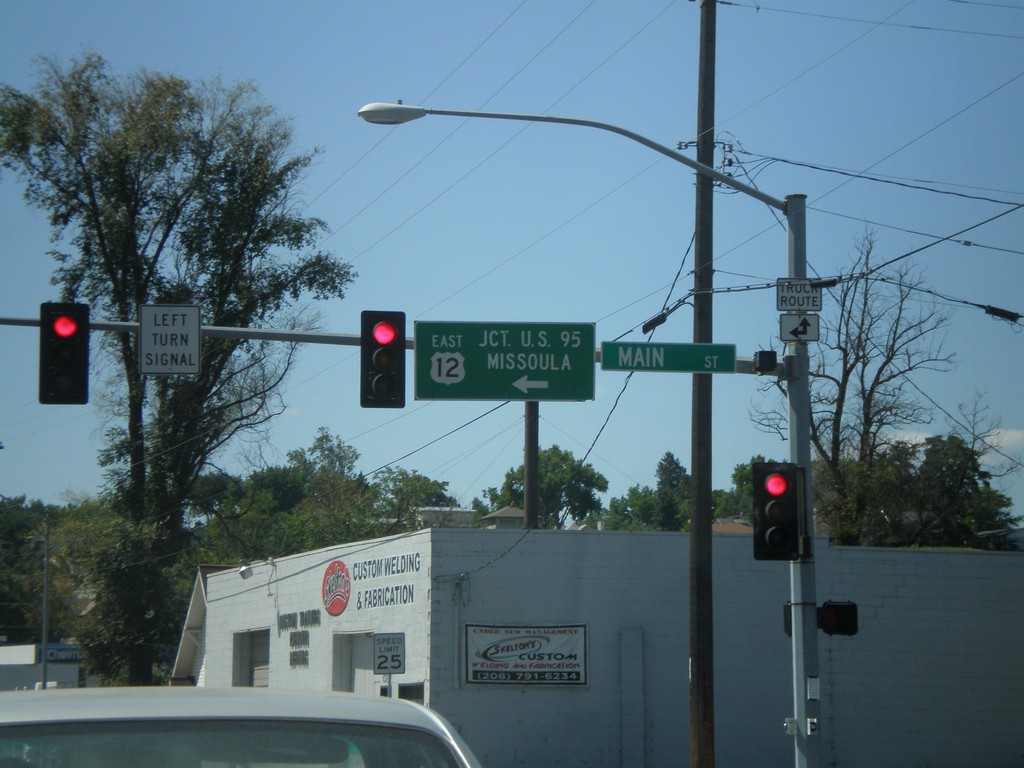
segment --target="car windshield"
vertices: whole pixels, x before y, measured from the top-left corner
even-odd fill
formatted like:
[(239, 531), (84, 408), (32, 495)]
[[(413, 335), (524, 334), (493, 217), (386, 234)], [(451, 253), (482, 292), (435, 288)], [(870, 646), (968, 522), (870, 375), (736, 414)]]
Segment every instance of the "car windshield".
[(165, 768), (458, 768), (459, 764), (448, 746), (433, 734), (394, 726), (279, 720), (179, 720), (169, 721), (82, 722), (54, 724), (34, 724), (0, 728), (0, 768)]

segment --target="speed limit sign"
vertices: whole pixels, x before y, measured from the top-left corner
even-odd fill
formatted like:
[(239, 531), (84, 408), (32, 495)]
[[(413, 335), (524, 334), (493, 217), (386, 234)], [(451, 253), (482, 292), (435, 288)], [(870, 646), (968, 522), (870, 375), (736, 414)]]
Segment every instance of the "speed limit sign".
[(406, 672), (405, 657), (405, 633), (379, 633), (374, 635), (374, 669), (377, 674), (402, 674)]

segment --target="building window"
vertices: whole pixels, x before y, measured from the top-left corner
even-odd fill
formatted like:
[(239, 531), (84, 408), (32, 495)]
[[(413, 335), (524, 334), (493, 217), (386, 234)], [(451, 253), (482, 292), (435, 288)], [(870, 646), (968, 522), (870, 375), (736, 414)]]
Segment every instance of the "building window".
[(400, 684), (398, 687), (398, 698), (413, 701), (420, 704), (425, 704), (425, 688), (424, 683), (418, 683)]
[(269, 687), (269, 667), (270, 633), (269, 629), (253, 631), (238, 633), (234, 634), (233, 668), (233, 685), (237, 687)]

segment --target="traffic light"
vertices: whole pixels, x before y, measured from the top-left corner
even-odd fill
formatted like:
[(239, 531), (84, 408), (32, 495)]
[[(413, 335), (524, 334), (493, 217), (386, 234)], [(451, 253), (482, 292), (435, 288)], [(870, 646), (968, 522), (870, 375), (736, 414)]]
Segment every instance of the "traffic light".
[(858, 633), (858, 613), (857, 604), (850, 602), (826, 601), (818, 610), (818, 627), (827, 635), (837, 635), (852, 636)]
[(88, 400), (89, 366), (89, 305), (77, 303), (48, 303), (40, 305), (39, 402), (43, 404), (86, 404)]
[(365, 408), (403, 408), (405, 404), (405, 313), (394, 311), (362, 311), (361, 316), (360, 351), (360, 405)]
[(790, 463), (766, 462), (756, 462), (752, 465), (753, 501), (754, 558), (758, 560), (797, 560), (800, 556), (800, 507), (799, 474), (797, 465)]

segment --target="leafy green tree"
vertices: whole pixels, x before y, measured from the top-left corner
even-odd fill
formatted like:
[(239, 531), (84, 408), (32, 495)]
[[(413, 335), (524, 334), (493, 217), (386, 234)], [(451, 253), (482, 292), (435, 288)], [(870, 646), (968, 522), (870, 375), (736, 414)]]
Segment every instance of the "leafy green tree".
[[(252, 84), (190, 83), (178, 77), (145, 71), (117, 79), (101, 56), (87, 53), (65, 69), (52, 59), (41, 59), (37, 86), (31, 94), (0, 86), (0, 162), (24, 181), (26, 201), (48, 213), (56, 241), (67, 234), (66, 249), (53, 252), (58, 265), (53, 278), (64, 299), (88, 301), (95, 316), (132, 322), (140, 304), (199, 304), (205, 325), (236, 327), (309, 327), (292, 308), (301, 297), (340, 298), (353, 276), (350, 267), (315, 247), (325, 223), (298, 215), (293, 194), (315, 155), (291, 153), (291, 127), (260, 99)], [(195, 377), (163, 377), (154, 383), (140, 376), (137, 335), (125, 333), (108, 336), (102, 344), (116, 372), (113, 388), (104, 393), (113, 418), (103, 456), (111, 481), (109, 503), (126, 525), (113, 526), (109, 554), (128, 552), (155, 570), (172, 565), (188, 545), (187, 499), (210, 458), (241, 432), (257, 432), (282, 409), (278, 390), (292, 362), (295, 347), (208, 336), (202, 343), (202, 371)], [(174, 634), (148, 620), (151, 613), (173, 614), (156, 572), (131, 581), (111, 581), (97, 596), (99, 608), (126, 629), (123, 638), (104, 647), (125, 649), (126, 680), (151, 683), (156, 650)], [(139, 584), (148, 586), (148, 604), (138, 600)], [(141, 627), (149, 627), (153, 633), (139, 638)]]
[(658, 501), (656, 492), (648, 486), (635, 485), (629, 488), (625, 496), (611, 498), (607, 512), (603, 518), (606, 528), (612, 530), (656, 530), (656, 522), (659, 518), (658, 511)]
[(357, 468), (358, 452), (321, 427), (310, 449), (288, 452), (289, 466), (305, 477), (303, 498), (286, 518), (285, 551), (291, 553), (382, 535), (384, 526), (376, 519), (370, 485)]
[(401, 468), (385, 468), (369, 480), (357, 468), (359, 453), (322, 427), (310, 447), (289, 452), (286, 466), (261, 469), (240, 480), (218, 476), (204, 476), (214, 490), (201, 515), (204, 559), (230, 562), (280, 556), (415, 529), (420, 523), (415, 510), (421, 507), (456, 506), (456, 501), (446, 494), (447, 484)]
[(763, 455), (758, 454), (751, 457), (748, 462), (735, 465), (731, 478), (732, 488), (728, 491), (715, 491), (715, 519), (737, 519), (752, 520), (753, 510), (752, 483), (752, 463), (767, 461)]
[[(561, 528), (568, 519), (580, 522), (601, 512), (601, 504), (597, 494), (607, 491), (608, 481), (589, 464), (582, 464), (569, 452), (555, 445), (538, 451), (538, 503), (537, 528)], [(492, 512), (507, 506), (523, 507), (524, 499), (523, 483), (524, 469), (521, 464), (518, 469), (508, 469), (501, 489), (491, 488), (484, 491)]]
[(896, 546), (970, 546), (978, 533), (1009, 527), (1014, 521), (1010, 511), (1010, 498), (988, 487), (978, 452), (959, 436), (928, 437), (921, 443), (899, 443), (887, 452), (887, 471), (874, 489), (877, 496), (872, 500), (881, 512), (866, 530), (864, 536), (869, 543)]
[(420, 521), (417, 516), (417, 509), (425, 507), (454, 507), (458, 504), (457, 500), (447, 494), (448, 483), (433, 480), (423, 475), (400, 468), (389, 467), (376, 474), (371, 484), (374, 500), (375, 519), (387, 527), (385, 533), (391, 533), (418, 528)]
[(689, 522), (689, 503), (691, 479), (685, 468), (670, 452), (666, 452), (660, 460), (656, 468), (656, 488), (636, 485), (628, 490), (626, 496), (614, 498), (610, 501), (607, 513), (603, 518), (606, 526), (611, 529), (634, 530), (682, 530)]
[(689, 506), (691, 478), (685, 468), (671, 452), (666, 452), (657, 465), (656, 474), (657, 483), (656, 494), (656, 523), (659, 530), (682, 530), (689, 523)]
[(60, 587), (64, 582), (61, 568), (63, 564), (61, 539), (57, 530), (64, 513), (62, 508), (37, 501), (28, 502), (25, 496), (14, 498), (0, 497), (0, 634), (12, 643), (34, 643), (42, 640), (43, 571), (46, 554), (46, 527), (50, 527), (50, 589), (48, 616), (49, 642), (70, 635), (75, 606), (67, 599), (70, 593)]

